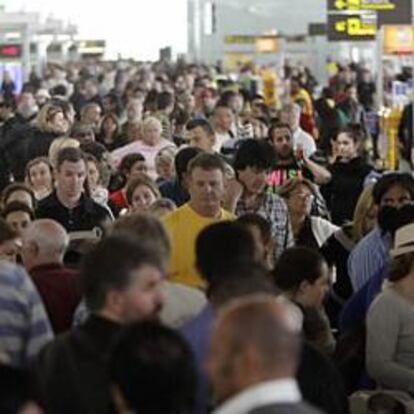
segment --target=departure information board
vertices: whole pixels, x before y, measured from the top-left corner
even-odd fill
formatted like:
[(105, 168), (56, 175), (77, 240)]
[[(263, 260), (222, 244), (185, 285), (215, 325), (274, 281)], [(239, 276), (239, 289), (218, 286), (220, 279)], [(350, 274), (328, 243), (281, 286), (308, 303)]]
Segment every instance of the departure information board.
[(412, 0), (327, 0), (327, 32), (329, 41), (342, 41), (373, 40), (379, 27), (386, 24), (412, 24)]

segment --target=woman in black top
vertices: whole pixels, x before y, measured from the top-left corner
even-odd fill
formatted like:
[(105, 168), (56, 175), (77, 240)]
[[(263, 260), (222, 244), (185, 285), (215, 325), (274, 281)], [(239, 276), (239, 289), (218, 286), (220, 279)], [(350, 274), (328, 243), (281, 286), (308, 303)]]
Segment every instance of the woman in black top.
[(353, 213), (359, 196), (363, 188), (364, 179), (370, 172), (372, 168), (360, 155), (360, 147), (362, 140), (362, 131), (360, 127), (356, 125), (351, 125), (340, 131), (333, 143), (335, 147), (337, 154), (336, 160), (328, 168), (332, 176), (331, 181), (324, 187), (323, 192), (334, 224), (341, 225), (352, 220)]
[(119, 121), (117, 117), (114, 113), (109, 113), (103, 117), (101, 124), (100, 132), (98, 135), (97, 140), (103, 144), (107, 149), (108, 151), (112, 151), (123, 146), (127, 144), (125, 137), (120, 134), (120, 130), (121, 130)]
[(336, 276), (325, 303), (325, 308), (330, 319), (332, 327), (337, 327), (338, 323), (338, 318), (343, 306), (353, 293), (352, 285), (349, 277), (347, 264), (350, 253), (357, 243), (374, 228), (377, 218), (377, 207), (374, 202), (372, 194), (373, 185), (368, 185), (363, 190), (358, 200), (353, 217), (353, 221), (344, 225), (329, 237), (321, 248), (320, 251), (325, 258), (330, 267), (335, 267), (336, 271)]

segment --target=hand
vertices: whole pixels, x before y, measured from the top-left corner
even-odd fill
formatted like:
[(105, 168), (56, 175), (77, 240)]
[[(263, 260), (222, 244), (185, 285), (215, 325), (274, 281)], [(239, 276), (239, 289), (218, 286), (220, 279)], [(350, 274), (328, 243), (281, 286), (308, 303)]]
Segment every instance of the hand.
[(225, 187), (225, 193), (223, 201), (223, 206), (227, 211), (235, 213), (236, 208), (237, 204), (243, 192), (243, 188), (239, 181), (235, 177), (227, 180)]
[(235, 178), (232, 178), (227, 180), (227, 182), (225, 186), (226, 190), (226, 198), (234, 200), (234, 199), (238, 200), (241, 196), (243, 191), (243, 188), (240, 182)]

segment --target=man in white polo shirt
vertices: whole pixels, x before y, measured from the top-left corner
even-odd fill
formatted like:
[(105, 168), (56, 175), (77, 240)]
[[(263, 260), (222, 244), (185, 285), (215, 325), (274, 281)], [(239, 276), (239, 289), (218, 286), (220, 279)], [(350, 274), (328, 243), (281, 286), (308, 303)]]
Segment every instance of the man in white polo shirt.
[(314, 139), (310, 134), (303, 130), (300, 126), (301, 108), (298, 104), (291, 103), (284, 106), (281, 111), (281, 121), (289, 125), (293, 133), (293, 138), (294, 150), (303, 149), (305, 157), (310, 157), (316, 150), (316, 145)]

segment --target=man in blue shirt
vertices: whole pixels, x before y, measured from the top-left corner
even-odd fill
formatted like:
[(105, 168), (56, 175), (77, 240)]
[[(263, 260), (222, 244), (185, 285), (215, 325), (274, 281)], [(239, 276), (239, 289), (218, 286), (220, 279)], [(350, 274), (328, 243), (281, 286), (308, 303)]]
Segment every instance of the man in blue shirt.
[(159, 188), (162, 197), (170, 199), (179, 207), (186, 203), (190, 197), (187, 189), (186, 180), (187, 167), (191, 160), (201, 153), (201, 149), (194, 147), (187, 147), (189, 148), (184, 148), (178, 152), (175, 158), (175, 162), (176, 178), (168, 180), (162, 183)]

